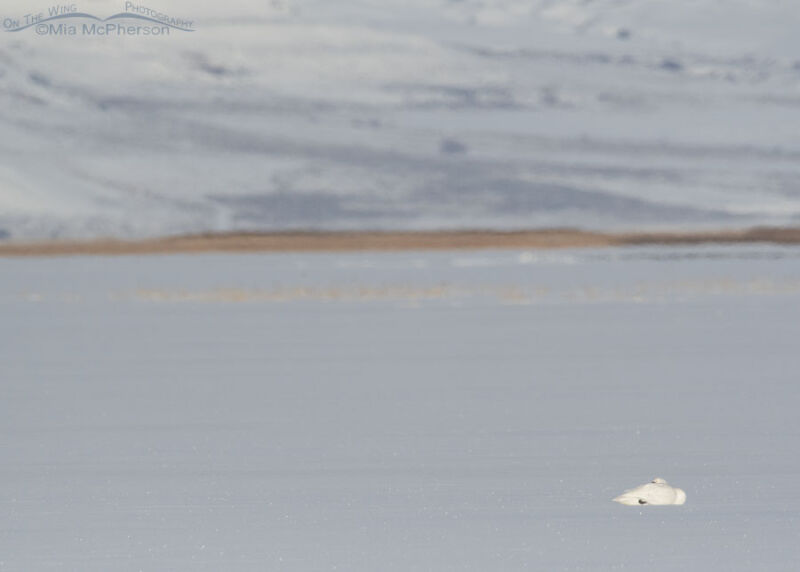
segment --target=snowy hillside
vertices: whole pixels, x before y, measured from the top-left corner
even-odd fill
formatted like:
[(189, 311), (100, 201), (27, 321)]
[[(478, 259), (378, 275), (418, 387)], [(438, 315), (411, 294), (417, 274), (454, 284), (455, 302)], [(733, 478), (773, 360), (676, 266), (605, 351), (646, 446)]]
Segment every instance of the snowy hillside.
[[(131, 237), (215, 230), (311, 228), (341, 229), (508, 228), (570, 225), (590, 228), (735, 226), (800, 223), (800, 6), (791, 2), (667, 1), (377, 0), (237, 2), (170, 1), (151, 4), (167, 15), (192, 21), (195, 30), (158, 37), (71, 37), (37, 33), (36, 28), (0, 32), (0, 237), (23, 238), (111, 236)], [(96, 0), (77, 3), (78, 10), (104, 19), (122, 10), (123, 2)], [(36, 10), (29, 0), (4, 1), (0, 20), (19, 19)]]

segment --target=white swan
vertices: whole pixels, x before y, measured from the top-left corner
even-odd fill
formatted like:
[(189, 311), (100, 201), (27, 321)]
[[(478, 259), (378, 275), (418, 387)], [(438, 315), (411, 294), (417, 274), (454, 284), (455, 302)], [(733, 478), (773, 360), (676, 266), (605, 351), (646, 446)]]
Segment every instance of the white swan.
[(681, 489), (672, 487), (663, 478), (655, 478), (651, 482), (626, 491), (622, 494), (612, 500), (625, 505), (683, 505), (686, 500), (686, 493)]

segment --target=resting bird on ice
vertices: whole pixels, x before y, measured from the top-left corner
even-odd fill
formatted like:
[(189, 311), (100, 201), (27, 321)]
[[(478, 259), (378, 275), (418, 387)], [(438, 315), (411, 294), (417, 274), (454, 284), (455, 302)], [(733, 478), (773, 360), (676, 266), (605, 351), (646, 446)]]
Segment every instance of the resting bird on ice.
[(625, 505), (683, 505), (686, 500), (686, 493), (681, 489), (672, 487), (663, 478), (655, 478), (651, 482), (626, 491), (622, 494), (612, 500)]

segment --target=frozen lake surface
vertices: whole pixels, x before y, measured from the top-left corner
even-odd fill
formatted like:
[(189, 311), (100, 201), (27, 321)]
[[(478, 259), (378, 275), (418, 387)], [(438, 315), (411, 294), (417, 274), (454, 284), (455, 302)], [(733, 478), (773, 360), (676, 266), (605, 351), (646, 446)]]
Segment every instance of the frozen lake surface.
[[(800, 248), (753, 246), (590, 250), (414, 253), (218, 255), (0, 260), (0, 571), (223, 570), (795, 570), (800, 557), (800, 377)], [(617, 493), (658, 476), (687, 491), (686, 506), (628, 508), (610, 501)]]

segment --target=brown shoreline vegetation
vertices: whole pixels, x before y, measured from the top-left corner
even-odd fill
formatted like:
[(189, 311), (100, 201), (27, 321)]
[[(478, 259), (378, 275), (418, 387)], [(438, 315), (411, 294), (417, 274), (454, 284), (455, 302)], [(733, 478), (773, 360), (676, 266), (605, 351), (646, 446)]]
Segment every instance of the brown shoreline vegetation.
[(0, 257), (68, 256), (83, 255), (138, 255), (192, 253), (302, 252), (386, 251), (482, 249), (525, 249), (592, 248), (644, 245), (680, 245), (752, 243), (800, 244), (800, 227), (758, 227), (749, 229), (687, 232), (628, 232), (610, 233), (565, 229), (506, 231), (472, 230), (440, 231), (330, 231), (316, 231), (204, 234), (137, 240), (100, 239), (83, 241), (69, 240), (58, 240), (35, 242), (0, 242)]

